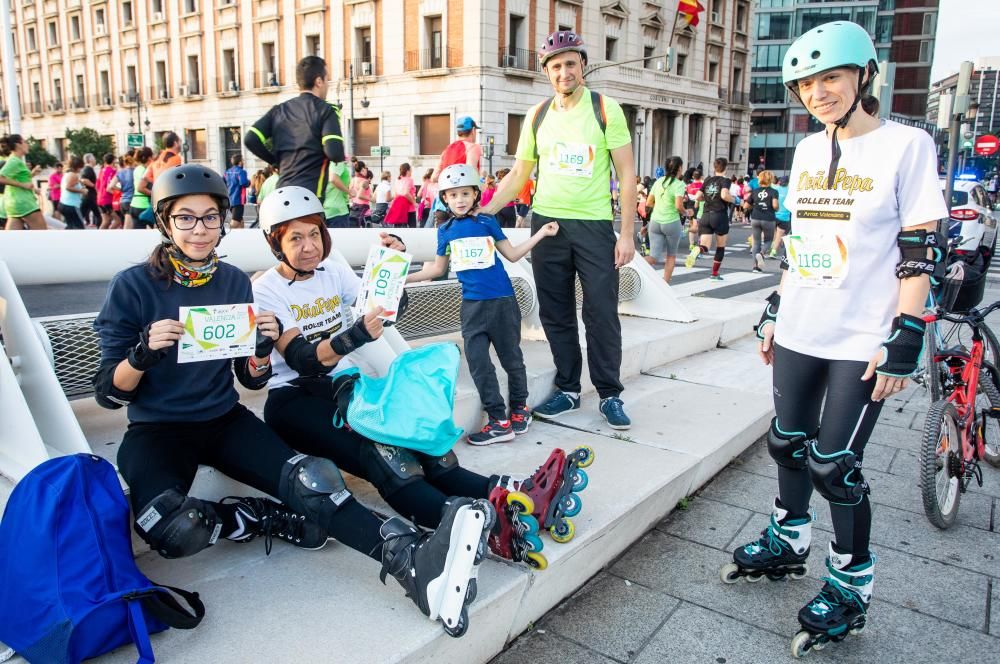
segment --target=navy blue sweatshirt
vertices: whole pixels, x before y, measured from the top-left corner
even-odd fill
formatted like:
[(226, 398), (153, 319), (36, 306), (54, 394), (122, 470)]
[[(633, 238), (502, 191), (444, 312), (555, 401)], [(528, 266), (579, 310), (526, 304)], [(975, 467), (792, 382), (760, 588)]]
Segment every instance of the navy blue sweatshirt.
[[(178, 320), (180, 306), (239, 304), (253, 302), (251, 283), (248, 277), (236, 267), (220, 262), (211, 280), (203, 286), (191, 288), (172, 283), (166, 289), (164, 281), (154, 280), (144, 263), (119, 272), (110, 283), (106, 299), (94, 324), (101, 346), (101, 364), (121, 362), (139, 341), (141, 330), (148, 324), (164, 319)], [(238, 402), (238, 394), (233, 383), (232, 360), (224, 359), (182, 364), (177, 364), (177, 348), (176, 343), (164, 358), (143, 375), (134, 398), (128, 407), (129, 422), (199, 422), (219, 417), (233, 408)]]

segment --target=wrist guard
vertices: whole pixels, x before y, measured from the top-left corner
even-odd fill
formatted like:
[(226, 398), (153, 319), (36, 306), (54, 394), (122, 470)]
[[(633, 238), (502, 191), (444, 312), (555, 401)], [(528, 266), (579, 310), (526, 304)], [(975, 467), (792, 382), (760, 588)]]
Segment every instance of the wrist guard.
[(764, 341), (764, 328), (768, 325), (775, 325), (780, 303), (780, 294), (775, 290), (766, 300), (767, 303), (758, 324), (754, 327), (754, 331), (758, 340)]
[(893, 319), (891, 333), (882, 346), (882, 358), (877, 367), (876, 373), (899, 378), (911, 376), (915, 371), (924, 347), (924, 335), (926, 324), (921, 318), (905, 314), (901, 314)]
[(331, 347), (336, 354), (341, 356), (345, 356), (369, 342), (374, 340), (370, 335), (365, 327), (363, 318), (358, 318), (358, 320), (345, 332), (330, 339), (330, 343)]
[[(275, 340), (263, 334), (258, 327), (256, 334), (256, 339), (255, 356), (261, 358), (268, 358), (273, 350), (275, 344)], [(278, 326), (278, 333), (279, 339), (283, 331), (283, 326), (280, 319), (276, 319)]]
[(140, 333), (140, 337), (139, 341), (129, 352), (127, 356), (127, 360), (130, 366), (138, 371), (147, 371), (154, 366), (168, 354), (168, 348), (154, 350), (149, 347), (149, 333), (151, 325), (147, 325)]

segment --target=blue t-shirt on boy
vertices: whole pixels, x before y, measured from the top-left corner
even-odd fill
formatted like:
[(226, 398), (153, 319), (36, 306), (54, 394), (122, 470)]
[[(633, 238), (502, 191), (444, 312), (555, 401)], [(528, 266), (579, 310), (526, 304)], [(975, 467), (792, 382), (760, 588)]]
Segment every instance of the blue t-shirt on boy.
[[(474, 217), (453, 218), (439, 226), (437, 237), (437, 256), (448, 256), (462, 286), (463, 298), (470, 300), (486, 300), (514, 296), (514, 291), (510, 280), (500, 260), (496, 256), (495, 243), (507, 239), (493, 215), (480, 214)], [(489, 252), (492, 252), (492, 266), (462, 269), (463, 264), (481, 264), (490, 260)], [(492, 243), (483, 240), (478, 238), (492, 238)], [(462, 252), (462, 258), (452, 253)]]

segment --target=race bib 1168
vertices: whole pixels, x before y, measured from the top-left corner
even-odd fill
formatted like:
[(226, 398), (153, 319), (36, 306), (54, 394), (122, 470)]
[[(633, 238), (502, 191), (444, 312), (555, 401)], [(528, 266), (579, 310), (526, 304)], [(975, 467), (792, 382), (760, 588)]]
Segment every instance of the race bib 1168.
[(800, 286), (814, 288), (840, 288), (849, 271), (849, 252), (846, 240), (842, 235), (811, 233), (786, 236), (788, 251), (790, 278)]

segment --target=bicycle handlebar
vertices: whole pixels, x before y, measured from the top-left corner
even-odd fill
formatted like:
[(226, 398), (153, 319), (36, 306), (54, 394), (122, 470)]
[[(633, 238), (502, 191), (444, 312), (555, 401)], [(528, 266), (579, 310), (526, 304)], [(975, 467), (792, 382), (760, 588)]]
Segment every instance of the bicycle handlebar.
[(966, 323), (972, 325), (976, 325), (983, 322), (988, 315), (994, 311), (1000, 308), (1000, 301), (996, 301), (985, 308), (973, 309), (968, 314), (939, 313), (934, 316), (934, 320), (944, 320), (955, 323)]

